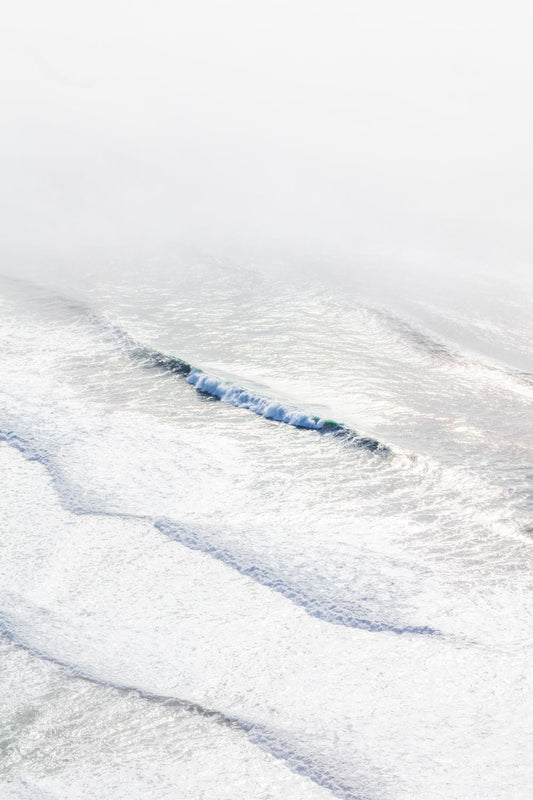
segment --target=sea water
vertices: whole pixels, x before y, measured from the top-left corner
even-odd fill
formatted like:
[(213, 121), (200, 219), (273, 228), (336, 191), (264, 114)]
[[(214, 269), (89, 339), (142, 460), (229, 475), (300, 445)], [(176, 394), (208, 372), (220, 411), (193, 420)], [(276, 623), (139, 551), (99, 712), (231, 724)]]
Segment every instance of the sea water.
[(532, 432), (531, 330), (527, 294), (514, 293), (504, 315), (495, 312), (499, 287), (489, 282), (470, 304), (425, 295), (404, 303), (391, 292), (348, 290), (332, 282), (280, 280), (250, 270), (198, 264), (167, 269), (163, 278), (115, 273), (84, 283), (1, 279), (0, 537), (0, 797), (20, 800), (78, 798), (292, 798), (527, 800), (533, 795)]

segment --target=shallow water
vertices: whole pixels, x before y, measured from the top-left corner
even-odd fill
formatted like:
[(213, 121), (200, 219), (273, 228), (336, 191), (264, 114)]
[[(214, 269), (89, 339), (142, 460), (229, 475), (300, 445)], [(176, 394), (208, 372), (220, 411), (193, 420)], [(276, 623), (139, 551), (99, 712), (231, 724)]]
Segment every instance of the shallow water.
[(458, 326), (445, 302), (435, 311), (428, 300), (421, 313), (323, 285), (299, 286), (213, 265), (176, 272), (157, 281), (107, 279), (86, 287), (2, 280), (0, 448), (3, 475), (0, 603), (3, 725), (0, 793), (9, 798), (103, 797), (412, 798), (530, 798), (533, 788), (530, 754), (533, 748), (532, 679), (532, 375), (499, 357), (521, 340), (521, 365), (527, 355), (526, 297), (505, 341), (505, 324), (492, 322), (500, 346), (491, 360), (478, 344), (484, 308)]

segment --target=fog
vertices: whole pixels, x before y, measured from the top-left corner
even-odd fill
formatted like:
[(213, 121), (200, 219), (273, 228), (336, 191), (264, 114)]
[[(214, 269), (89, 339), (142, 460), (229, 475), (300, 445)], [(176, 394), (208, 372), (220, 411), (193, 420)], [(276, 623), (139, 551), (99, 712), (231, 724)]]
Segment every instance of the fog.
[(0, 45), (1, 76), (0, 133), (2, 231), (0, 245), (5, 270), (58, 266), (75, 272), (88, 266), (187, 250), (269, 269), (331, 270), (348, 275), (382, 266), (391, 271), (461, 276), (483, 270), (525, 276), (532, 259), (533, 116), (531, 110), (533, 7), (525, 2), (465, 2), (313, 0), (158, 2), (21, 2), (4, 9)]

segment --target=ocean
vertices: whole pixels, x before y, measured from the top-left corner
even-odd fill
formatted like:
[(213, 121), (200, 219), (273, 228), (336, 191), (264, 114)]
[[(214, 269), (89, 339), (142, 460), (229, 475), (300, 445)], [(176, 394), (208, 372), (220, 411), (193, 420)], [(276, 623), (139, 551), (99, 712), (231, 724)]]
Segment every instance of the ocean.
[(418, 291), (401, 292), (386, 282), (348, 285), (325, 271), (308, 280), (251, 268), (191, 259), (163, 269), (105, 270), (94, 280), (1, 278), (0, 495), (0, 797), (10, 800), (182, 799), (377, 800), (529, 800), (533, 795), (533, 585), (532, 581), (533, 363), (530, 284), (502, 273), (481, 274), (477, 283), (445, 290), (420, 281)]

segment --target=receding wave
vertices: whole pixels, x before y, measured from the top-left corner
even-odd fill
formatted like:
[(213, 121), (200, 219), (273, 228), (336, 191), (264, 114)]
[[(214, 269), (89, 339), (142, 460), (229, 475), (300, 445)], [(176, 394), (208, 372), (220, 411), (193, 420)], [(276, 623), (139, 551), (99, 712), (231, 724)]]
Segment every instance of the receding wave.
[(329, 587), (308, 586), (268, 564), (259, 564), (253, 555), (214, 540), (208, 532), (168, 519), (97, 508), (86, 509), (73, 494), (71, 487), (65, 485), (63, 477), (56, 468), (53, 457), (49, 454), (39, 452), (34, 445), (13, 431), (0, 430), (0, 442), (5, 442), (20, 452), (27, 460), (39, 462), (51, 476), (57, 494), (64, 508), (70, 513), (81, 516), (101, 516), (144, 521), (154, 526), (157, 531), (190, 549), (201, 552), (223, 563), (228, 567), (279, 594), (305, 610), (308, 615), (330, 624), (377, 633), (439, 637), (444, 636), (439, 630), (425, 625), (408, 625), (364, 613), (356, 601), (333, 596)]
[(171, 695), (161, 695), (139, 687), (118, 683), (90, 673), (64, 661), (27, 643), (24, 638), (9, 621), (6, 617), (0, 616), (0, 635), (4, 637), (16, 647), (24, 650), (35, 658), (45, 661), (66, 672), (69, 676), (120, 691), (134, 693), (150, 702), (163, 703), (166, 707), (173, 706), (193, 715), (200, 716), (222, 726), (242, 730), (252, 743), (282, 762), (293, 772), (304, 776), (343, 800), (367, 800), (368, 795), (363, 795), (355, 783), (337, 775), (326, 763), (322, 763), (316, 751), (311, 756), (286, 737), (275, 731), (251, 721), (206, 707), (199, 703), (190, 701)]
[(303, 586), (289, 580), (268, 566), (258, 564), (250, 557), (210, 542), (196, 532), (168, 520), (156, 520), (153, 527), (189, 548), (206, 553), (260, 584), (281, 594), (292, 601), (296, 605), (303, 607), (308, 614), (328, 623), (375, 632), (386, 632), (400, 635), (406, 634), (441, 637), (441, 632), (429, 626), (409, 626), (363, 616), (352, 603), (335, 599), (329, 590), (321, 594), (311, 592)]
[(252, 727), (252, 723), (241, 723), (235, 718), (229, 717), (218, 711), (206, 708), (200, 704), (167, 695), (160, 695), (141, 688), (110, 681), (90, 674), (76, 666), (61, 660), (41, 650), (26, 643), (24, 639), (8, 621), (5, 617), (0, 615), (0, 633), (16, 647), (24, 650), (34, 657), (50, 663), (66, 671), (69, 676), (82, 679), (98, 685), (106, 686), (121, 691), (130, 691), (148, 699), (167, 703), (171, 702), (189, 712), (204, 717), (213, 719), (220, 724), (231, 726), (237, 725), (248, 731)]

